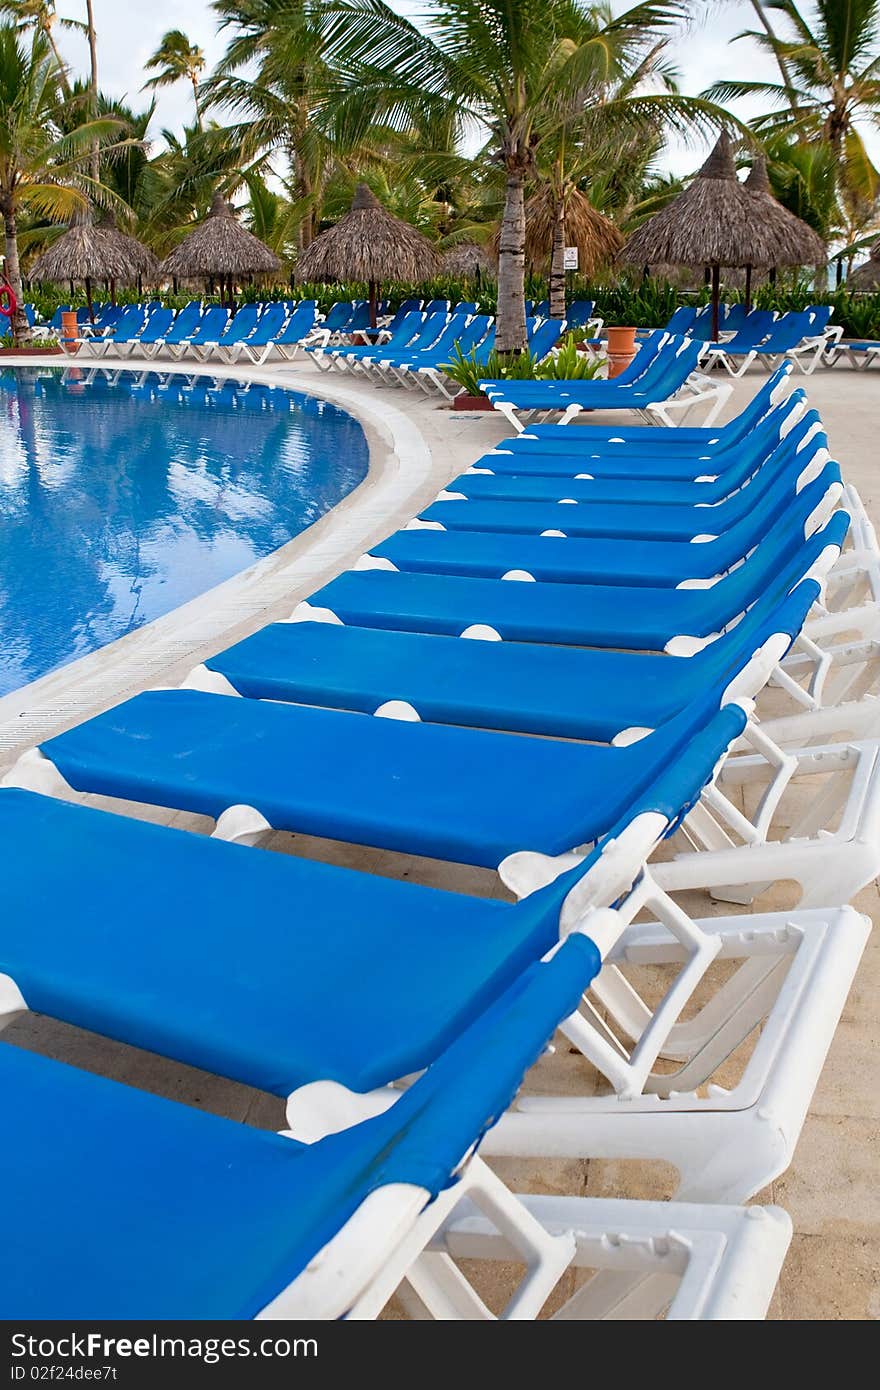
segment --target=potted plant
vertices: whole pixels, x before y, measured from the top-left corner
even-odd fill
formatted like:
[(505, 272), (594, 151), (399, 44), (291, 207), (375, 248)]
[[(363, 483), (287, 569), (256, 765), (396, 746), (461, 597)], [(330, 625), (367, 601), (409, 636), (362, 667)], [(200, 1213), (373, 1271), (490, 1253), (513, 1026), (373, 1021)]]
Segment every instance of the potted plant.
[(636, 338), (637, 326), (632, 324), (632, 305), (625, 303), (618, 308), (610, 309), (605, 316), (605, 328), (608, 352), (608, 378), (612, 378), (623, 372), (631, 364), (636, 352)]
[(479, 383), (481, 379), (491, 379), (490, 365), (491, 357), (485, 361), (477, 359), (474, 351), (465, 356), (456, 342), (451, 361), (442, 367), (444, 374), (461, 387), (461, 391), (453, 400), (453, 410), (492, 410), (492, 404), (480, 390)]

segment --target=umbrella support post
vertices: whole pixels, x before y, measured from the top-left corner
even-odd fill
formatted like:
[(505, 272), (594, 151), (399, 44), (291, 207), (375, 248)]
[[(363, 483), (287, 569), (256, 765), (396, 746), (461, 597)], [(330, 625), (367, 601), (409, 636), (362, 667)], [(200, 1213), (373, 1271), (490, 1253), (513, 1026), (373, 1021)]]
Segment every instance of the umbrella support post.
[(712, 340), (717, 343), (719, 339), (719, 314), (720, 292), (720, 268), (717, 263), (712, 265), (711, 274), (712, 318)]

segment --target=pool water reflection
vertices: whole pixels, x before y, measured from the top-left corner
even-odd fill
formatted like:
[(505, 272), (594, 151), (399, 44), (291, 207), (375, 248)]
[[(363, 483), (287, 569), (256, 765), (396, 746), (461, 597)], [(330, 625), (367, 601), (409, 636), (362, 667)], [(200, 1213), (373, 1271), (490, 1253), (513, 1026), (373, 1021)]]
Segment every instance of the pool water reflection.
[(281, 389), (206, 377), (40, 368), (0, 370), (0, 696), (151, 621), (267, 556), (316, 521), (366, 476), (369, 450), (360, 424), (331, 404)]

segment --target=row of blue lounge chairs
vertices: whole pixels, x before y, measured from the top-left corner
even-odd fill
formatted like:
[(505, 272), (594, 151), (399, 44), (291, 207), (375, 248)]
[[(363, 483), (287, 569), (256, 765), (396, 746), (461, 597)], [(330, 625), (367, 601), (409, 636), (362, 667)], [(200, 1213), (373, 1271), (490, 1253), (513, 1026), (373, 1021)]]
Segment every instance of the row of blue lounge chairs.
[[(4, 1021), (29, 1009), (284, 1098), (288, 1131), (280, 1137), (149, 1095), (9, 1045), (0, 1050), (9, 1135), (0, 1152), (6, 1206), (0, 1308), (7, 1318), (376, 1317), (394, 1291), (413, 1316), (488, 1318), (479, 1269), (500, 1260), (525, 1269), (503, 1316), (534, 1318), (555, 1292), (563, 1318), (739, 1318), (764, 1316), (792, 1233), (777, 1207), (738, 1207), (788, 1165), (869, 928), (846, 902), (880, 867), (877, 742), (811, 748), (817, 714), (852, 720), (844, 702), (829, 711), (837, 667), (834, 632), (876, 628), (878, 587), (864, 599), (856, 577), (880, 573), (875, 541), (786, 365), (735, 420), (716, 430), (537, 426), (484, 455), (408, 525), (279, 621), (198, 666), (181, 688), (146, 692), (45, 742), (18, 761), (0, 792), (6, 867), (0, 887), (0, 1009)], [(480, 1158), (482, 1153), (671, 1162), (681, 1179), (672, 1204), (513, 1195)], [(272, 828), (495, 870), (516, 901), (471, 896), (248, 846)], [(800, 884), (804, 902), (795, 911), (693, 920), (676, 893), (701, 888), (742, 903), (779, 879)], [(606, 1084), (554, 1096), (529, 1069), (556, 1030)], [(212, 838), (78, 803), (88, 795), (208, 816)], [(761, 1037), (732, 1083), (725, 1067), (757, 1029)], [(810, 787), (810, 812), (792, 821), (786, 805)], [(764, 707), (771, 677), (791, 708)], [(595, 1271), (565, 1288), (567, 1270)]]

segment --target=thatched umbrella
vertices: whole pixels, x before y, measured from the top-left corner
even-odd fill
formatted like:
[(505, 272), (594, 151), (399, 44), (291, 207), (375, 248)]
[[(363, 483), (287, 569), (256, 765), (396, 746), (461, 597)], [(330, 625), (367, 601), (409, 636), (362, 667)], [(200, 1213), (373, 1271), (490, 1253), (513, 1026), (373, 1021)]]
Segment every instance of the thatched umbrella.
[[(768, 175), (766, 159), (758, 155), (754, 160), (744, 187), (755, 200), (760, 214), (774, 234), (778, 244), (777, 258), (771, 267), (771, 271), (782, 265), (796, 266), (821, 264), (827, 259), (827, 250), (821, 238), (808, 224), (781, 205), (773, 195)], [(747, 263), (745, 295), (747, 309), (751, 307), (751, 291), (752, 265)]]
[(137, 268), (126, 248), (93, 223), (91, 210), (74, 216), (69, 227), (33, 265), (28, 278), (33, 281), (84, 281), (90, 317), (94, 319), (92, 296), (92, 282), (99, 279), (118, 280), (133, 282), (137, 277)]
[(280, 260), (263, 242), (240, 225), (230, 205), (218, 191), (214, 196), (207, 218), (198, 226), (165, 258), (160, 267), (161, 274), (185, 280), (199, 278), (218, 279), (223, 293), (224, 283), (228, 284), (229, 300), (234, 298), (234, 280), (242, 276), (261, 275), (280, 269)]
[(681, 194), (635, 231), (620, 254), (627, 260), (642, 266), (661, 263), (709, 266), (711, 271), (713, 336), (717, 340), (721, 266), (762, 268), (800, 263), (789, 256), (789, 237), (775, 218), (769, 218), (755, 196), (747, 192), (737, 179), (729, 134), (725, 130), (698, 174)]
[(880, 238), (871, 247), (869, 259), (850, 274), (846, 282), (846, 289), (851, 290), (869, 291), (880, 288)]
[(624, 240), (614, 223), (596, 208), (585, 194), (576, 188), (569, 188), (562, 208), (550, 184), (544, 184), (526, 203), (526, 255), (531, 263), (546, 262), (554, 247), (554, 237), (564, 232), (564, 245), (578, 247), (579, 273), (590, 277), (621, 250)]
[(458, 244), (442, 254), (441, 261), (441, 269), (444, 274), (479, 280), (482, 274), (494, 274), (497, 264), (497, 260), (488, 248), (475, 243), (468, 242)]
[[(150, 249), (137, 239), (120, 231), (111, 212), (105, 211), (101, 216), (97, 225), (99, 230), (127, 255), (136, 271), (136, 282), (140, 291), (144, 281), (155, 283), (159, 279), (160, 273), (159, 261)], [(111, 299), (114, 303), (116, 277), (108, 277)]]
[(303, 281), (355, 280), (366, 282), (369, 288), (371, 326), (375, 327), (379, 284), (383, 281), (392, 280), (415, 282), (427, 279), (439, 271), (440, 260), (433, 246), (420, 232), (386, 210), (366, 184), (358, 184), (350, 211), (335, 224), (316, 238), (300, 257), (296, 269), (297, 277)]

